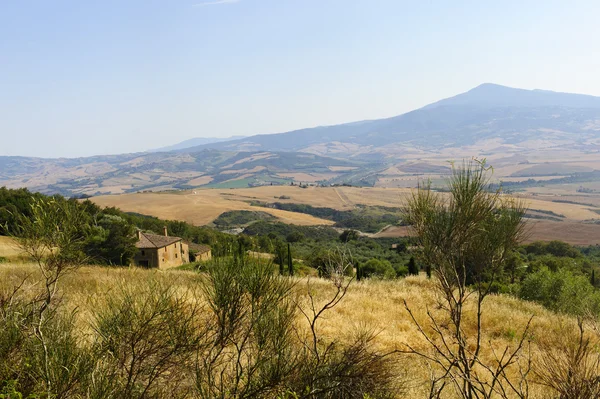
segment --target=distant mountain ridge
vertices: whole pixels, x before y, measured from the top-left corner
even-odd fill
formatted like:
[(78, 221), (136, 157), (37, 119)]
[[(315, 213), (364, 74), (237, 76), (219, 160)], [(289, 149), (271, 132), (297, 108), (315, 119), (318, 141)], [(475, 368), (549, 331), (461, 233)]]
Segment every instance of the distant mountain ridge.
[[(582, 133), (588, 138), (597, 136), (600, 113), (600, 97), (586, 95), (537, 90), (518, 89), (487, 83), (459, 95), (438, 101), (413, 111), (389, 118), (310, 128), (275, 134), (257, 135), (241, 139), (202, 145), (193, 149), (210, 148), (229, 151), (244, 150), (299, 151), (348, 157), (358, 155), (355, 151), (343, 151), (337, 143), (364, 147), (369, 146), (371, 153), (383, 153), (377, 148), (395, 143), (408, 144), (423, 148), (437, 148), (451, 146), (460, 146), (491, 138), (505, 138), (512, 144), (528, 140), (540, 130), (559, 130), (571, 139)], [(368, 152), (363, 148), (358, 154)]]
[[(401, 186), (413, 176), (443, 175), (448, 172), (447, 161), (474, 156), (485, 157), (493, 161), (495, 167), (506, 168), (498, 176), (530, 176), (535, 165), (536, 176), (550, 169), (569, 171), (585, 170), (591, 172), (600, 169), (600, 97), (540, 90), (524, 90), (486, 83), (460, 94), (394, 117), (303, 129), (276, 134), (266, 134), (228, 140), (215, 138), (196, 138), (150, 152), (68, 159), (46, 159), (22, 157), (0, 157), (0, 186), (26, 187), (47, 193), (77, 194), (122, 193), (144, 190), (164, 190), (203, 187), (243, 187), (266, 184), (289, 184), (302, 181), (311, 183)], [(562, 162), (550, 168), (545, 164), (549, 162)]]
[(538, 89), (530, 90), (515, 88), (489, 83), (484, 83), (464, 93), (432, 103), (421, 108), (422, 109), (430, 109), (442, 106), (470, 105), (474, 105), (482, 107), (540, 107), (553, 106), (575, 108), (600, 108), (600, 97), (597, 97), (589, 95), (566, 93)]
[(181, 150), (202, 145), (215, 143), (240, 139), (247, 137), (248, 136), (232, 136), (227, 138), (207, 137), (200, 137), (189, 139), (173, 145), (158, 148), (147, 151), (148, 152), (165, 152), (172, 151)]

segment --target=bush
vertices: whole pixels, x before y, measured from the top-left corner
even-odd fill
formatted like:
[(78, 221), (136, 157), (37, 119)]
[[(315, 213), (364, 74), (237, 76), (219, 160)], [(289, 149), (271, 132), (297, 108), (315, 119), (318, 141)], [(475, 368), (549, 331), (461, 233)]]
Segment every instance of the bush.
[(360, 235), (358, 231), (354, 230), (345, 230), (340, 236), (339, 238), (341, 242), (346, 243), (350, 241), (356, 240), (359, 239)]
[(387, 278), (392, 278), (396, 277), (396, 272), (389, 261), (372, 258), (360, 267), (361, 273), (361, 277), (370, 278), (370, 277)]
[(550, 309), (560, 312), (577, 315), (584, 315), (590, 312), (596, 315), (600, 315), (600, 293), (590, 284), (589, 279), (585, 276), (573, 274), (570, 270), (563, 269), (553, 272), (547, 268), (542, 269), (529, 275), (523, 281), (519, 293), (520, 298), (537, 302)]
[(94, 350), (99, 361), (96, 379), (91, 383), (90, 390), (92, 398), (101, 398), (165, 397), (172, 394), (176, 397), (183, 381), (192, 379), (191, 367), (205, 330), (199, 319), (199, 308), (191, 298), (189, 293), (181, 295), (170, 287), (153, 281), (150, 285), (133, 289), (124, 285), (119, 292), (111, 294), (104, 305), (99, 307), (94, 317), (93, 325), (98, 338)]

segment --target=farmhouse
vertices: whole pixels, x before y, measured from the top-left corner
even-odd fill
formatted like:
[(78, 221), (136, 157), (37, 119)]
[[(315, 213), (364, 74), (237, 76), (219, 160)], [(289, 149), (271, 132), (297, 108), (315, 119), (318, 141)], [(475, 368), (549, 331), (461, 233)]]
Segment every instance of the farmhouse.
[(211, 259), (211, 249), (209, 246), (200, 244), (192, 243), (188, 243), (189, 249), (189, 253), (190, 261), (197, 262), (202, 261), (206, 261)]
[(166, 226), (163, 235), (148, 234), (138, 230), (138, 240), (136, 244), (137, 252), (134, 258), (134, 264), (138, 266), (152, 268), (166, 269), (179, 266), (185, 263), (189, 263), (189, 253), (188, 244), (184, 243), (182, 239), (177, 237), (168, 236)]

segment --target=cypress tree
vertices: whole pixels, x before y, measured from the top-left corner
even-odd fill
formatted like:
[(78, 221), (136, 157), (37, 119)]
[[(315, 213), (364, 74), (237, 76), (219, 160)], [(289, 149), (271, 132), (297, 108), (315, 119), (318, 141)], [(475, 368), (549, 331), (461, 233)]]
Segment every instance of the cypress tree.
[(293, 263), (291, 251), (291, 247), (289, 241), (288, 244), (288, 267), (289, 275), (292, 276), (294, 275)]
[(408, 263), (408, 271), (409, 275), (418, 275), (419, 273), (419, 271), (414, 258), (415, 257), (411, 257)]

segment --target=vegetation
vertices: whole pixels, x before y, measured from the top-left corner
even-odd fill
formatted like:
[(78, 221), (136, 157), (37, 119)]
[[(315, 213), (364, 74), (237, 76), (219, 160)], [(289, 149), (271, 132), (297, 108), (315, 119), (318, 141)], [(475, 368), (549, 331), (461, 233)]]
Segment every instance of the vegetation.
[(253, 200), (252, 205), (266, 207), (288, 211), (308, 214), (323, 219), (335, 221), (335, 227), (353, 229), (369, 233), (376, 233), (386, 226), (399, 224), (401, 222), (400, 213), (400, 208), (396, 208), (373, 206), (369, 207), (363, 206), (359, 206), (353, 210), (346, 210), (342, 211), (331, 208), (323, 207), (314, 207), (310, 205), (302, 204), (277, 202), (269, 204)]
[(214, 225), (219, 228), (224, 229), (243, 226), (255, 221), (262, 220), (270, 221), (275, 219), (275, 217), (265, 212), (255, 211), (250, 211), (240, 210), (238, 211), (228, 211), (223, 213), (216, 219), (213, 222)]
[[(536, 385), (541, 397), (588, 398), (598, 397), (600, 295), (596, 286), (600, 248), (576, 248), (558, 241), (518, 245), (525, 233), (523, 205), (489, 189), (489, 170), (483, 162), (472, 161), (454, 169), (445, 195), (438, 194), (426, 186), (415, 192), (400, 216), (412, 225), (413, 239), (369, 238), (350, 228), (341, 232), (329, 227), (304, 227), (272, 222), (261, 212), (234, 212), (223, 215), (221, 226), (250, 223), (238, 237), (212, 229), (99, 207), (92, 203), (5, 189), (1, 190), (0, 215), (4, 233), (16, 236), (22, 250), (34, 261), (38, 272), (12, 273), (0, 287), (0, 397), (160, 398), (165, 397), (232, 398), (341, 398), (442, 397), (487, 398), (532, 397), (530, 387)], [(83, 263), (127, 264), (134, 252), (135, 228), (160, 233), (165, 225), (173, 235), (213, 246), (214, 259), (183, 271), (149, 275), (140, 282), (117, 277), (108, 290), (86, 303), (71, 298), (74, 289), (87, 299), (91, 292), (65, 281), (83, 278), (76, 273)], [(371, 327), (334, 326), (328, 316), (337, 317), (337, 323), (360, 314), (372, 323), (374, 312), (387, 334), (399, 327), (411, 333), (387, 347)], [(410, 365), (416, 380), (429, 382), (427, 392), (411, 387), (401, 365)], [(404, 302), (404, 314), (388, 304), (372, 301), (390, 297)], [(306, 211), (346, 221), (328, 208), (313, 208)], [(503, 328), (498, 323), (518, 312), (519, 322)], [(298, 279), (310, 268), (322, 279)], [(362, 294), (361, 299), (344, 306), (348, 296)], [(114, 269), (115, 276), (142, 272)], [(554, 323), (561, 326), (558, 333), (545, 333)], [(520, 301), (515, 298), (538, 303), (548, 310)], [(418, 371), (423, 360), (430, 373)], [(512, 304), (501, 317), (498, 312), (508, 303)], [(10, 259), (4, 259), (3, 267), (13, 267)], [(351, 288), (353, 276), (361, 281)], [(397, 212), (381, 207), (376, 212)], [(552, 322), (535, 320), (541, 315)], [(94, 282), (93, 291), (104, 285)], [(542, 215), (563, 216), (549, 211)]]
[[(294, 397), (301, 398), (388, 398), (403, 390), (402, 380), (396, 377), (394, 357), (374, 349), (372, 333), (359, 331), (354, 338), (344, 342), (322, 335), (320, 326), (322, 318), (339, 304), (346, 294), (351, 280), (344, 279), (341, 264), (330, 270), (332, 293), (323, 304), (315, 298), (312, 285), (307, 286), (310, 303), (299, 305), (296, 294), (296, 281), (273, 273), (272, 263), (244, 257), (218, 258), (208, 265), (204, 276), (171, 277), (147, 276), (141, 284), (131, 279), (111, 282), (111, 294), (99, 296), (84, 318), (79, 318), (59, 301), (44, 301), (44, 317), (40, 319), (38, 308), (40, 300), (23, 286), (42, 287), (28, 275), (10, 290), (4, 279), (0, 304), (0, 391), (17, 397), (162, 398), (182, 397), (221, 398)], [(46, 272), (40, 267), (42, 279)]]
[[(491, 291), (491, 286), (502, 273), (511, 252), (523, 237), (525, 208), (518, 202), (501, 197), (499, 192), (488, 192), (489, 170), (483, 161), (471, 161), (453, 169), (453, 174), (448, 184), (449, 198), (434, 193), (427, 186), (419, 190), (409, 199), (406, 211), (406, 218), (413, 227), (420, 249), (419, 256), (422, 261), (431, 265), (437, 278), (435, 288), (440, 298), (440, 305), (443, 315), (437, 315), (428, 311), (428, 327), (416, 319), (406, 300), (405, 306), (417, 328), (429, 344), (427, 349), (420, 349), (408, 344), (405, 352), (425, 359), (433, 369), (430, 381), (430, 397), (439, 397), (448, 389), (452, 389), (464, 398), (527, 397), (528, 393), (519, 380), (511, 381), (507, 375), (507, 369), (518, 366), (529, 328), (530, 321), (526, 326), (515, 346), (502, 349), (503, 355), (488, 363), (478, 355), (482, 351), (483, 303)], [(474, 301), (475, 333), (469, 334), (463, 327), (464, 321), (468, 316), (465, 309)], [(433, 335), (426, 332), (425, 328), (432, 329)], [(443, 323), (449, 323), (449, 328), (442, 327)]]

